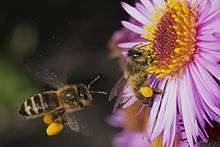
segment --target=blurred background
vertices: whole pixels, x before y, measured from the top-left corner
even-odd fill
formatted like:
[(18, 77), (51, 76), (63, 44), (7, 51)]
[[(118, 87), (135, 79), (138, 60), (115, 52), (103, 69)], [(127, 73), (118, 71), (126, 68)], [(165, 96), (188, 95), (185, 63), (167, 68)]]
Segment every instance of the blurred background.
[(109, 92), (121, 75), (120, 69), (117, 59), (110, 56), (110, 52), (107, 46), (109, 40), (113, 32), (121, 28), (120, 20), (126, 19), (127, 15), (122, 11), (119, 0), (85, 0), (81, 1), (75, 0), (21, 0), (17, 1), (11, 0), (1, 0), (0, 3), (0, 118), (0, 147), (13, 147), (17, 146), (28, 147), (71, 147), (75, 146), (82, 147), (112, 147), (111, 139), (120, 130), (110, 127), (106, 122), (106, 117), (111, 114), (113, 104), (107, 101), (107, 96), (99, 95), (94, 97), (95, 106), (89, 110), (87, 115), (88, 125), (93, 132), (91, 136), (87, 136), (73, 132), (66, 126), (63, 131), (56, 136), (52, 137), (48, 137), (45, 131), (47, 127), (42, 121), (42, 119), (26, 120), (18, 115), (18, 110), (20, 106), (26, 99), (35, 94), (44, 91), (51, 90), (51, 86), (45, 79), (55, 74), (59, 78), (56, 80), (62, 80), (67, 79), (67, 83), (72, 83), (79, 82), (87, 84), (98, 75), (101, 75), (101, 79), (93, 86), (93, 89)]
[(122, 18), (120, 5), (120, 1), (116, 0), (85, 0), (81, 1), (75, 0), (21, 0), (17, 1), (9, 0), (1, 0), (0, 3), (0, 117), (0, 147), (12, 147), (16, 146), (31, 147), (43, 146), (51, 147), (70, 146), (111, 147), (111, 137), (119, 131), (107, 125), (105, 119), (111, 113), (112, 103), (107, 102), (107, 96), (99, 95), (95, 96), (95, 105), (93, 115), (91, 116), (94, 121), (89, 122), (95, 131), (92, 136), (86, 136), (72, 132), (66, 127), (59, 135), (52, 137), (48, 137), (45, 132), (46, 126), (41, 119), (29, 120), (28, 121), (18, 116), (18, 110), (21, 104), (30, 96), (37, 93), (51, 89), (50, 85), (45, 83), (43, 79), (45, 73), (55, 73), (62, 78), (67, 78), (68, 83), (76, 82), (89, 83), (96, 75), (101, 75), (101, 79), (94, 85), (93, 89), (103, 90), (109, 92), (114, 84), (121, 75), (117, 59), (112, 59), (107, 48), (107, 43), (113, 32), (121, 27), (119, 22)]

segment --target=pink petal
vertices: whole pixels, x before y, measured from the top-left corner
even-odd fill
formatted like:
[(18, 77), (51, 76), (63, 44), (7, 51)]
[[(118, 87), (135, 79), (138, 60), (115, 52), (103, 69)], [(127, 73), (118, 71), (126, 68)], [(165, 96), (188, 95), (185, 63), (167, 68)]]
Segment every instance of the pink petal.
[[(157, 118), (157, 114), (159, 111), (160, 106), (162, 102), (163, 97), (160, 95), (159, 95), (155, 97), (153, 106), (152, 106), (148, 122), (147, 129), (147, 136), (149, 139), (154, 128), (154, 124)], [(167, 83), (166, 80), (161, 80), (163, 81), (160, 81), (158, 88), (163, 89), (165, 89)]]
[(212, 63), (208, 60), (204, 60), (204, 58), (202, 58), (198, 56), (197, 58), (196, 56), (197, 62), (198, 62), (208, 71), (219, 80), (220, 80), (220, 71), (219, 68), (220, 70), (220, 65), (218, 64), (214, 64)]
[[(164, 121), (163, 119), (165, 126), (164, 125), (163, 135), (163, 145), (166, 145), (164, 144), (171, 146), (173, 145), (175, 136), (176, 134), (176, 110), (177, 102), (176, 104), (177, 96), (177, 91), (178, 83), (174, 80), (172, 84), (172, 92), (173, 92), (169, 97), (167, 107), (166, 106), (166, 111), (164, 113)], [(169, 90), (168, 88), (167, 90)]]
[(213, 33), (213, 36), (216, 38), (220, 39), (220, 32), (215, 32), (217, 33)]
[(118, 46), (118, 47), (123, 48), (131, 48), (139, 44), (144, 43), (142, 44), (146, 44), (148, 43), (138, 42), (127, 42), (123, 43), (119, 43)]
[(197, 78), (198, 79), (203, 82), (204, 90), (206, 90), (212, 97), (209, 98), (213, 98), (213, 103), (216, 103), (214, 104), (219, 105), (220, 103), (219, 99), (220, 97), (220, 89), (219, 91), (220, 87), (219, 86), (210, 74), (202, 67), (201, 66), (199, 63), (199, 62), (200, 61), (196, 62), (196, 66), (198, 71)]
[(206, 49), (202, 49), (201, 47), (200, 51), (201, 50), (199, 55), (206, 60), (207, 60), (215, 64), (219, 64), (218, 63), (220, 60), (220, 52), (213, 51)]
[(196, 137), (198, 133), (198, 126), (195, 115), (194, 104), (195, 104), (194, 100), (194, 96), (192, 91), (191, 90), (191, 89), (187, 83), (187, 82), (191, 82), (189, 80), (189, 75), (187, 70), (186, 72), (183, 76), (181, 80), (179, 80), (179, 90), (181, 105), (183, 121), (185, 127), (185, 131), (187, 139), (188, 142), (191, 147), (193, 144), (193, 140), (196, 140)]
[(126, 28), (138, 34), (145, 35), (143, 34), (147, 34), (147, 32), (142, 28), (129, 22), (125, 21), (121, 21), (122, 25)]
[(216, 11), (220, 9), (220, 1), (218, 0), (212, 0), (212, 2), (211, 9), (209, 14), (215, 13)]
[(201, 6), (200, 7), (201, 3), (202, 0), (189, 0), (191, 5), (197, 8), (197, 7), (200, 8)]
[(123, 126), (125, 122), (125, 118), (122, 111), (118, 110), (120, 111), (117, 111), (113, 114), (110, 116), (108, 116), (106, 120), (108, 124), (112, 125), (110, 126), (118, 127), (122, 127)]
[(204, 86), (204, 80), (201, 79), (199, 74), (195, 67), (193, 66), (191, 66), (192, 71), (191, 74), (194, 80), (194, 82), (199, 94), (201, 95), (202, 99), (209, 108), (211, 110), (218, 116), (220, 116), (220, 111), (218, 107), (216, 107), (215, 103), (214, 105), (213, 95), (207, 90), (206, 89)]
[(148, 25), (152, 23), (144, 16), (136, 9), (128, 4), (124, 2), (121, 3), (121, 4), (125, 11), (134, 18), (138, 21), (144, 25)]
[(151, 145), (150, 143), (146, 141), (143, 137), (143, 133), (137, 132), (124, 132), (126, 131), (123, 132), (119, 134), (115, 137), (113, 139), (113, 145), (116, 147), (150, 147)]
[(155, 7), (154, 9), (152, 2), (149, 0), (140, 0), (143, 5), (151, 12), (154, 11)]
[(198, 24), (202, 23), (209, 13), (209, 11), (211, 7), (211, 1), (209, 0), (203, 0), (201, 4), (202, 6), (203, 4), (203, 8), (201, 9), (200, 7), (200, 13), (199, 11), (200, 14)]
[(220, 18), (218, 19), (217, 19), (211, 22), (206, 25), (203, 25), (199, 26), (198, 31), (198, 36), (208, 36), (212, 35), (217, 32), (220, 32), (220, 26), (219, 28), (220, 24)]
[(165, 3), (165, 1), (163, 0), (156, 0), (158, 1), (153, 1), (157, 7), (162, 8), (160, 9), (164, 9)]
[(220, 10), (217, 10), (217, 11), (211, 14), (200, 24), (198, 24), (202, 26), (200, 27), (204, 27), (208, 25), (214, 21), (215, 21), (220, 18)]
[(204, 41), (205, 42), (212, 42), (217, 41), (217, 38), (213, 35), (215, 34), (212, 34), (208, 35), (200, 35), (197, 37), (197, 41), (200, 42)]
[[(167, 84), (166, 90), (162, 101), (161, 107), (158, 114), (158, 117), (155, 124), (154, 129), (151, 136), (150, 140), (154, 140), (164, 129), (163, 136), (164, 140), (163, 141), (164, 144), (174, 140), (174, 137), (175, 131), (171, 129), (174, 127), (175, 129), (175, 124), (177, 124), (173, 121), (175, 121), (174, 117), (176, 116), (176, 100), (177, 88), (177, 84), (175, 80), (169, 80)], [(172, 143), (171, 145), (174, 143), (172, 142), (170, 143)]]
[(145, 7), (141, 4), (140, 3), (136, 3), (135, 5), (138, 11), (144, 15), (144, 17), (145, 15), (147, 19), (148, 17), (149, 21), (151, 21), (153, 23), (155, 23), (150, 20), (151, 16), (152, 18), (152, 13)]
[(202, 48), (206, 48), (212, 50), (216, 50), (220, 51), (220, 42), (197, 42), (197, 46), (198, 46)]

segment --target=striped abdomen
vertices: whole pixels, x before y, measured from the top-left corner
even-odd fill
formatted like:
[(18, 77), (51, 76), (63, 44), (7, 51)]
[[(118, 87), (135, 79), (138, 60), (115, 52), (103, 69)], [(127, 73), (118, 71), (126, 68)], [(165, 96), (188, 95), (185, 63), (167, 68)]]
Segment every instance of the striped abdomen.
[(54, 110), (60, 106), (58, 101), (58, 97), (56, 93), (54, 92), (46, 92), (44, 93), (38, 94), (32, 97), (31, 97), (23, 103), (21, 107), (20, 106), (19, 114), (28, 117), (33, 118), (39, 116), (40, 116), (44, 113), (49, 112), (53, 110)]

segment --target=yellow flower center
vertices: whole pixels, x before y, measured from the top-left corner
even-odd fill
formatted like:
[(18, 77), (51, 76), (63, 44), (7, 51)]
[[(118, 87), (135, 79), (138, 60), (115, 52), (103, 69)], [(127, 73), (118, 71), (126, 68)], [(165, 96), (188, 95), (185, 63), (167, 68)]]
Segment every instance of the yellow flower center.
[(197, 19), (197, 11), (192, 7), (191, 7), (187, 1), (168, 0), (165, 5), (165, 10), (158, 8), (152, 13), (153, 17), (151, 20), (157, 25), (144, 26), (144, 29), (151, 33), (142, 36), (147, 39), (153, 41), (148, 47), (152, 48), (157, 55), (157, 57), (153, 64), (146, 71), (150, 73), (155, 73), (158, 78), (162, 78), (166, 77), (171, 78), (181, 76), (184, 72), (187, 66), (193, 59), (194, 54), (197, 52), (196, 41)]

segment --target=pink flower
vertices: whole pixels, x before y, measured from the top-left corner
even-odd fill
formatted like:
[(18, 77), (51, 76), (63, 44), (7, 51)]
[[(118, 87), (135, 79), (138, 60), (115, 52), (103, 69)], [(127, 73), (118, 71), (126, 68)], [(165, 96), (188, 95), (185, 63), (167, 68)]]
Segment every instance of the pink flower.
[[(122, 2), (122, 6), (128, 14), (132, 17), (132, 21), (122, 21), (122, 25), (129, 30), (124, 34), (117, 34), (122, 38), (126, 38), (125, 42), (117, 41), (119, 47), (124, 48), (121, 52), (126, 60), (126, 50), (140, 43), (148, 44), (148, 47), (152, 49), (158, 55), (155, 62), (148, 68), (146, 72), (158, 75), (151, 80), (153, 87), (164, 90), (166, 94), (156, 96), (152, 107), (150, 111), (148, 123), (143, 133), (149, 142), (153, 141), (160, 135), (162, 135), (163, 145), (169, 146), (173, 146), (176, 135), (188, 145), (193, 146), (200, 142), (207, 142), (209, 137), (205, 128), (212, 125), (220, 122), (220, 89), (219, 85), (220, 75), (220, 4), (219, 0), (142, 0), (136, 2), (134, 7), (126, 3)], [(128, 85), (124, 91), (127, 91), (127, 95), (130, 95), (129, 104), (125, 104), (125, 107), (130, 106), (138, 100), (132, 93)], [(135, 36), (134, 38), (129, 36)]]

